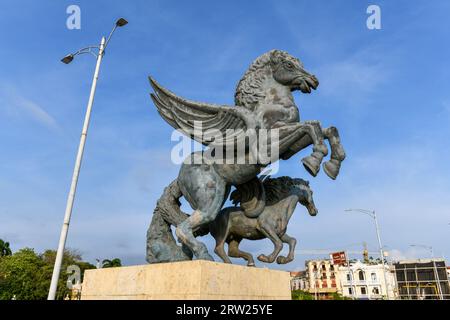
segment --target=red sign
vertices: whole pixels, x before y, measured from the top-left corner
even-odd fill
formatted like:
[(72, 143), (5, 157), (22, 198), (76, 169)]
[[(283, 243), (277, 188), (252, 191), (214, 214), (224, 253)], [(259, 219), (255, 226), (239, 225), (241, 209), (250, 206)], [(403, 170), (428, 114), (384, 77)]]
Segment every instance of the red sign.
[(334, 265), (345, 265), (347, 264), (347, 260), (345, 252), (335, 252), (337, 253), (332, 253), (331, 256)]

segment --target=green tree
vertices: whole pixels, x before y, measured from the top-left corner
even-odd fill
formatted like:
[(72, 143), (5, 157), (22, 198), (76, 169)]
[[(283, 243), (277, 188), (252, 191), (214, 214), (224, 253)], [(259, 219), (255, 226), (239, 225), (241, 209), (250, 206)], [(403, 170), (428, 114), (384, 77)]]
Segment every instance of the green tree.
[(336, 292), (332, 294), (332, 300), (351, 300), (350, 298), (346, 297), (345, 297), (342, 295)]
[(119, 258), (115, 258), (111, 260), (107, 259), (106, 259), (102, 261), (102, 268), (109, 268), (116, 267), (120, 267), (122, 266), (121, 261)]
[(5, 242), (4, 240), (0, 239), (0, 257), (9, 256), (13, 255), (12, 254), (12, 251), (11, 251), (9, 242)]
[[(48, 250), (39, 255), (35, 253), (33, 249), (26, 248), (20, 250), (12, 255), (3, 257), (0, 261), (0, 299), (4, 299), (11, 300), (14, 296), (19, 300), (43, 300), (47, 298), (49, 288), (56, 254), (54, 250)], [(80, 254), (72, 250), (66, 250), (64, 254), (62, 268), (58, 284), (57, 299), (63, 299), (69, 292), (67, 285), (68, 274), (66, 272), (68, 265), (79, 265), (81, 272), (81, 278), (85, 270), (95, 268), (92, 264), (81, 261)]]
[(32, 300), (41, 299), (45, 296), (48, 289), (44, 287), (45, 281), (42, 280), (43, 275), (42, 270), (44, 263), (34, 251), (33, 249), (26, 248), (20, 250), (12, 255), (4, 257), (0, 260), (0, 299), (5, 300), (11, 300), (14, 296), (19, 300)]
[[(377, 264), (381, 264), (382, 262), (381, 258), (377, 257), (379, 258), (376, 258), (376, 259), (371, 256), (370, 258), (369, 256), (369, 264), (375, 265)], [(384, 260), (385, 265), (386, 264), (388, 263), (386, 257)]]
[(299, 290), (295, 290), (291, 292), (292, 301), (293, 300), (314, 300), (314, 296), (311, 294), (305, 291)]

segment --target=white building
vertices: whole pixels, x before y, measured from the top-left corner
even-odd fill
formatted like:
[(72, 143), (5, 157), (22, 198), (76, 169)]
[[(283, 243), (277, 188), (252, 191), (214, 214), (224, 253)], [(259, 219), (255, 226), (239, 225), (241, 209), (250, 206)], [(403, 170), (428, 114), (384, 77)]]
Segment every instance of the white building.
[(304, 271), (300, 271), (298, 272), (290, 272), (291, 280), (291, 289), (292, 291), (297, 290), (307, 291), (309, 287), (308, 280), (307, 282), (306, 276), (306, 272)]
[(343, 296), (358, 299), (387, 299), (389, 290), (389, 298), (393, 300), (396, 296), (396, 286), (395, 277), (393, 273), (387, 265), (385, 267), (386, 280), (387, 284), (387, 289), (385, 283), (382, 264), (366, 264), (359, 261), (350, 264), (350, 267), (344, 266), (338, 266), (338, 273), (340, 285), (342, 291), (340, 292)]

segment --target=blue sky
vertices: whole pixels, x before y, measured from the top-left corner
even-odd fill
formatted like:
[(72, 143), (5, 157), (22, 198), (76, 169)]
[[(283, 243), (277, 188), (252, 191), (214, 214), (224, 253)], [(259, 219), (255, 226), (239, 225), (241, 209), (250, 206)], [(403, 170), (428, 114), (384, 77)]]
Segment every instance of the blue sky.
[[(83, 46), (98, 43), (119, 16), (124, 16), (130, 23), (115, 34), (103, 62), (67, 245), (80, 250), (86, 259), (119, 257), (127, 264), (145, 263), (145, 235), (156, 202), (164, 187), (176, 177), (179, 168), (170, 162), (171, 128), (158, 115), (148, 96), (150, 89), (146, 76), (151, 75), (177, 94), (198, 101), (232, 104), (235, 86), (252, 60), (270, 49), (282, 49), (301, 59), (308, 70), (317, 75), (321, 83), (317, 91), (310, 95), (295, 94), (303, 120), (320, 120), (324, 126), (338, 126), (348, 156), (337, 181), (333, 182), (321, 172), (317, 178), (309, 177), (299, 161), (309, 150), (282, 163), (278, 174), (305, 178), (311, 181), (319, 216), (311, 217), (299, 206), (287, 232), (297, 238), (299, 250), (326, 249), (362, 250), (362, 241), (367, 242), (371, 251), (376, 251), (376, 237), (372, 221), (364, 215), (344, 213), (344, 209), (351, 207), (374, 209), (378, 212), (383, 242), (396, 258), (426, 257), (426, 251), (409, 247), (414, 243), (432, 245), (436, 255), (450, 257), (449, 235), (450, 227), (450, 153), (447, 147), (450, 130), (450, 57), (448, 1), (260, 1), (256, 2), (230, 1), (15, 1), (1, 0), (0, 37), (0, 237), (11, 242), (13, 250), (28, 246), (40, 251), (57, 246), (68, 191), (95, 62), (92, 56), (79, 56), (70, 66), (59, 63), (62, 56)], [(369, 4), (379, 4), (382, 15), (382, 30), (368, 30), (366, 9)], [(81, 30), (66, 29), (66, 9), (71, 3), (81, 7)], [(244, 242), (242, 247), (257, 254), (273, 250), (270, 241)], [(282, 268), (300, 269), (304, 260), (320, 256), (299, 254), (294, 262)], [(212, 241), (205, 236), (207, 243), (212, 250)]]

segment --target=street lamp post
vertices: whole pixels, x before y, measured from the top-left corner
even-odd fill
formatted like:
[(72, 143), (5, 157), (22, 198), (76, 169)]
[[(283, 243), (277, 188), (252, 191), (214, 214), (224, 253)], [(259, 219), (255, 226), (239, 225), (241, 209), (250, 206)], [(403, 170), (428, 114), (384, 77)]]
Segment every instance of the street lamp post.
[(375, 211), (373, 211), (362, 209), (347, 209), (346, 212), (358, 212), (363, 213), (369, 216), (374, 220), (376, 231), (379, 247), (379, 251), (380, 253), (383, 270), (384, 284), (385, 282), (386, 291), (388, 300), (390, 299), (390, 295), (388, 283), (386, 273), (386, 268), (384, 260), (384, 255), (379, 228), (377, 216)]
[[(61, 61), (66, 64), (68, 64), (73, 61), (74, 57), (85, 53), (89, 53), (97, 57), (97, 61), (95, 69), (83, 127), (71, 183), (70, 189), (67, 201), (63, 225), (61, 231), (59, 243), (52, 276), (50, 287), (48, 295), (48, 300), (54, 300), (56, 296), (57, 286), (64, 254), (65, 244), (67, 237), (76, 191), (87, 135), (89, 126), (91, 112), (93, 104), (98, 79), (99, 75), (100, 67), (105, 50), (113, 34), (117, 27), (122, 27), (128, 23), (125, 19), (121, 18), (116, 21), (116, 23), (108, 38), (102, 37), (101, 41), (99, 46), (90, 46), (83, 48), (72, 54), (65, 56)], [(97, 54), (92, 51), (94, 49), (99, 49)]]
[(439, 297), (442, 301), (443, 300), (443, 296), (442, 289), (439, 276), (439, 272), (438, 274), (436, 263), (434, 259), (434, 251), (432, 246), (423, 245), (419, 244), (412, 244), (411, 247), (419, 247), (424, 248), (429, 250), (431, 259), (433, 264), (433, 269), (437, 283), (439, 291)]

